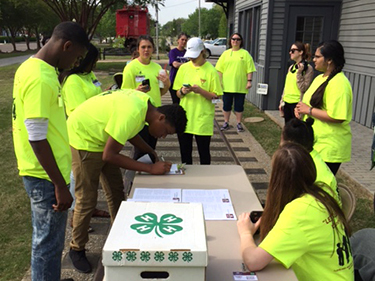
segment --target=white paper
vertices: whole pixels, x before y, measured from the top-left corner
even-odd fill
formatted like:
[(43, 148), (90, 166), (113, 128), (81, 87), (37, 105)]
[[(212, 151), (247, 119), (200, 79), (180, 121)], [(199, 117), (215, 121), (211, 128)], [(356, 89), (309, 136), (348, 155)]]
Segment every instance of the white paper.
[(202, 203), (204, 211), (205, 220), (237, 220), (237, 219), (230, 197), (228, 189), (205, 190), (191, 189), (183, 189), (182, 194), (182, 202), (193, 202)]
[(149, 155), (147, 154), (144, 155), (137, 160), (139, 162), (145, 163), (148, 164), (153, 164), (153, 163)]
[(183, 174), (182, 170), (178, 168), (178, 164), (172, 164), (171, 168), (169, 172), (165, 173), (165, 175), (172, 175), (179, 174)]
[(234, 281), (241, 281), (254, 280), (258, 280), (257, 276), (252, 272), (233, 272), (233, 275)]
[(130, 201), (153, 202), (173, 202), (180, 203), (181, 201), (181, 189), (168, 189), (148, 188), (136, 188), (134, 192), (133, 198), (127, 200)]

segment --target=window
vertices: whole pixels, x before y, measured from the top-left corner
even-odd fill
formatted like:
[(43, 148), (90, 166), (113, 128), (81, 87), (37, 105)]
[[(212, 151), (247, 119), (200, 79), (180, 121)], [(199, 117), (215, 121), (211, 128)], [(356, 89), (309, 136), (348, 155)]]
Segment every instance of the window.
[(244, 38), (243, 46), (252, 56), (255, 62), (257, 62), (259, 58), (259, 45), (260, 23), (260, 5), (246, 10), (239, 13), (239, 32)]
[(309, 43), (311, 47), (311, 51), (315, 50), (318, 45), (322, 40), (323, 30), (323, 26), (324, 22), (323, 17), (318, 17), (308, 16), (306, 17), (297, 17), (296, 40), (296, 41), (300, 41), (305, 43)]

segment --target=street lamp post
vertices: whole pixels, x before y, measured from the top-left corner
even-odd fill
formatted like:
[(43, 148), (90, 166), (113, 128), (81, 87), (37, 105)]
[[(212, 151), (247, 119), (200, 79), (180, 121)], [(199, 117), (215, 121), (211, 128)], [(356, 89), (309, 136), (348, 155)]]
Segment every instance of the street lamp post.
[(201, 4), (200, 0), (198, 0), (199, 2), (198, 18), (199, 32), (199, 38), (201, 38)]

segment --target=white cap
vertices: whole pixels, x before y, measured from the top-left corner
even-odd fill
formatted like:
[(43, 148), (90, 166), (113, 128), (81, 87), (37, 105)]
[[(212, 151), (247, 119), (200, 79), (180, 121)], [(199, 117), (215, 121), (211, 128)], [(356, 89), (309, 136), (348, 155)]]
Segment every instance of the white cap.
[(205, 49), (203, 42), (200, 38), (196, 37), (192, 37), (194, 38), (189, 39), (187, 43), (187, 50), (184, 56), (186, 58), (191, 58), (195, 59), (196, 58), (200, 55), (201, 51)]

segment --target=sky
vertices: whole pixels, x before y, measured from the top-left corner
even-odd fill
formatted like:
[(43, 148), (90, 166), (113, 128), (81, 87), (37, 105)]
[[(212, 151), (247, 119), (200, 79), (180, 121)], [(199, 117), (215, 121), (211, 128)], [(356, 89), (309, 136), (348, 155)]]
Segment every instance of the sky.
[[(178, 18), (186, 18), (196, 10), (199, 6), (199, 0), (165, 0), (165, 6), (160, 6), (159, 11), (159, 22), (162, 26), (168, 22)], [(211, 10), (213, 3), (205, 3), (205, 0), (200, 0), (201, 4), (201, 8), (206, 8)], [(155, 9), (148, 7), (150, 13), (153, 19), (156, 19)]]

